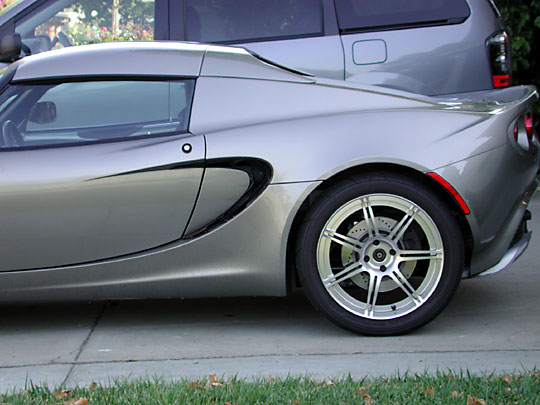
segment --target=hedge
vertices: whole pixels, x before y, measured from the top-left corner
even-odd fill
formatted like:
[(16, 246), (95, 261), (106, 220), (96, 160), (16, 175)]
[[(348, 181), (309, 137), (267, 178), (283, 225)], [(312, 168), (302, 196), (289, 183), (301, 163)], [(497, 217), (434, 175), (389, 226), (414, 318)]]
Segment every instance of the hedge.
[[(540, 90), (540, 0), (495, 0), (500, 10), (511, 38), (512, 53), (513, 61), (513, 84), (535, 84)], [(536, 103), (535, 113), (536, 129), (540, 134), (540, 103)]]

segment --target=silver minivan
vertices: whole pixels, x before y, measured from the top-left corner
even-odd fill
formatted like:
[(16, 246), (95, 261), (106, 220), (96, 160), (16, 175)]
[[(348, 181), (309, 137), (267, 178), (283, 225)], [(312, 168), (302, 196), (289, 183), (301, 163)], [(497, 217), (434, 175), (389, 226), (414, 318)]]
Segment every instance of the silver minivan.
[(31, 54), (73, 45), (118, 40), (178, 40), (241, 45), (275, 62), (324, 77), (390, 87), (428, 95), (453, 94), (511, 86), (511, 65), (508, 37), (503, 28), (499, 12), (492, 0), (21, 0), (0, 16), (0, 38), (16, 33), (21, 35), (23, 54)]

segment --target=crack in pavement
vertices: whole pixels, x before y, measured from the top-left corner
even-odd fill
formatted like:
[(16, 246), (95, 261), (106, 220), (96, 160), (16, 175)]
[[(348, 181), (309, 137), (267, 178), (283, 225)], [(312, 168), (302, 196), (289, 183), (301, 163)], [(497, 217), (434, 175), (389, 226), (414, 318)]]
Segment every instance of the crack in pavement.
[(321, 356), (319, 357), (332, 356), (363, 355), (367, 356), (372, 355), (421, 354), (462, 354), (485, 353), (540, 353), (540, 349), (489, 349), (461, 350), (417, 351), (357, 352), (312, 353), (292, 354), (260, 354), (233, 356), (201, 357), (156, 358), (140, 359), (127, 359), (84, 361), (77, 361), (99, 320), (105, 311), (104, 308), (81, 347), (75, 361), (71, 362), (60, 362), (34, 363), (0, 366), (0, 370), (17, 368), (43, 366), (55, 366), (70, 365), (72, 366), (62, 384), (63, 386), (71, 375), (74, 368), (78, 365), (107, 364), (138, 363), (150, 362), (181, 361), (216, 360), (239, 359), (244, 359), (274, 357), (281, 357), (285, 358), (294, 357)]
[[(57, 364), (62, 365), (67, 365), (72, 364), (61, 384), (62, 387), (64, 387), (71, 376), (75, 367), (78, 363), (78, 360), (93, 333), (104, 314), (108, 306), (108, 302), (105, 302), (101, 310), (94, 321), (87, 336), (82, 343), (77, 353), (73, 362), (61, 362), (57, 363), (51, 362), (47, 365), (53, 365)], [(3, 367), (0, 366), (0, 368), (5, 368)]]

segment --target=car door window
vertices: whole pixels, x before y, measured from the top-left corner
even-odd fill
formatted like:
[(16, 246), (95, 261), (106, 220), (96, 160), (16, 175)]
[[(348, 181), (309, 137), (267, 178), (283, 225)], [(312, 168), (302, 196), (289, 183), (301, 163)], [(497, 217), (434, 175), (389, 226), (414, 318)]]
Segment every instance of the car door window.
[(185, 17), (186, 39), (191, 41), (208, 42), (242, 42), (319, 35), (323, 35), (323, 14), (321, 0), (237, 0), (233, 2), (226, 0), (186, 0)]
[(168, 81), (133, 80), (95, 81), (78, 81), (53, 84), (19, 84), (10, 86), (0, 97), (0, 122), (2, 133), (0, 140), (0, 148), (18, 148), (72, 144), (117, 140), (185, 132), (187, 131), (190, 108), (193, 94), (194, 79)]
[(411, 0), (407, 1), (399, 0), (335, 0), (340, 30), (344, 31), (377, 28), (407, 26), (430, 23), (444, 23), (465, 20), (470, 14), (470, 10), (465, 0)]
[(30, 50), (32, 54), (53, 49), (74, 45), (124, 40), (150, 40), (154, 38), (155, 0), (113, 0), (109, 1), (99, 0), (60, 0), (47, 3), (47, 6), (40, 7), (16, 23), (15, 31), (21, 35), (23, 42)]

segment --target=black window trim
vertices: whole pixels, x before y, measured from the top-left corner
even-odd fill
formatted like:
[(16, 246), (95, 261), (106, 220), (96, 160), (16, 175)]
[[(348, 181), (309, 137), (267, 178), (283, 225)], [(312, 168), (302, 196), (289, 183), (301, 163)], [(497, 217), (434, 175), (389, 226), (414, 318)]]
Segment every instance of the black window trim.
[[(4, 86), (0, 91), (0, 97), (10, 85), (49, 85), (79, 82), (104, 81), (161, 81), (184, 80), (193, 80), (194, 84), (190, 107), (188, 120), (185, 131), (179, 131), (137, 136), (133, 138), (124, 137), (109, 139), (103, 139), (75, 142), (9, 147), (0, 147), (0, 153), (7, 152), (11, 152), (72, 147), (98, 145), (111, 143), (135, 141), (156, 138), (167, 138), (181, 135), (190, 136), (195, 136), (189, 130), (191, 120), (195, 91), (197, 83), (197, 77), (191, 76), (148, 75), (87, 75), (85, 76), (70, 76), (16, 80), (9, 81), (9, 85)], [(11, 78), (15, 73), (15, 69), (12, 70)]]
[(211, 42), (212, 44), (227, 45), (234, 45), (254, 43), (268, 42), (272, 42), (284, 40), (289, 40), (307, 38), (314, 38), (321, 37), (325, 36), (324, 32), (320, 33), (314, 34), (304, 34), (281, 36), (270, 37), (258, 38), (251, 38), (239, 40), (221, 41), (215, 41)]
[(463, 23), (471, 17), (472, 13), (471, 8), (467, 1), (464, 1), (468, 9), (468, 13), (467, 16), (460, 18), (437, 20), (422, 21), (416, 22), (385, 25), (378, 25), (361, 27), (343, 28), (339, 27), (339, 16), (337, 8), (334, 1), (336, 17), (338, 26), (339, 33), (342, 35), (354, 34), (355, 33), (376, 32), (394, 30), (398, 30), (429, 27), (453, 25), (458, 25)]
[(346, 35), (360, 33), (374, 32), (378, 32), (419, 28), (456, 25), (462, 24), (470, 18), (470, 14), (468, 17), (453, 19), (429, 21), (430, 22), (421, 22), (407, 23), (391, 25), (385, 25), (373, 26), (358, 28), (340, 29), (339, 31), (341, 35)]

